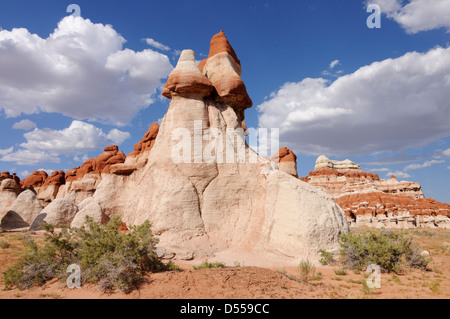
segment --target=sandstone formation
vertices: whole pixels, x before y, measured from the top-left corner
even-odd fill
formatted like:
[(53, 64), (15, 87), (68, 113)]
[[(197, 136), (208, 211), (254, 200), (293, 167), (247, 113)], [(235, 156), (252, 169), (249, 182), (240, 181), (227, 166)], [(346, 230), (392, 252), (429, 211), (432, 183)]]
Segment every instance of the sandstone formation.
[(314, 171), (302, 180), (314, 186), (321, 188), (333, 197), (346, 213), (349, 223), (353, 226), (386, 227), (394, 228), (433, 227), (450, 228), (450, 205), (438, 202), (431, 198), (425, 198), (420, 184), (412, 182), (398, 181), (394, 175), (388, 180), (380, 179), (378, 175), (364, 172), (359, 165), (349, 160), (341, 161), (333, 161), (324, 156), (320, 156), (317, 160)]
[(226, 102), (233, 106), (237, 112), (239, 117), (244, 115), (243, 110), (251, 107), (253, 103), (247, 93), (245, 85), (240, 76), (242, 72), (241, 64), (237, 57), (235, 52), (228, 41), (223, 31), (221, 31), (212, 38), (208, 58), (200, 62), (199, 67), (201, 71), (211, 82), (217, 95), (216, 102)]
[(0, 174), (0, 182), (4, 180), (5, 179), (12, 179), (18, 184), (16, 185), (20, 185), (20, 178), (14, 172), (12, 175), (8, 172), (5, 171)]
[(425, 198), (420, 185), (417, 183), (403, 181), (399, 182), (395, 177), (388, 180), (380, 179), (377, 174), (368, 173), (363, 171), (359, 165), (354, 163), (349, 160), (341, 161), (332, 161), (322, 155), (317, 159), (314, 171), (309, 173), (309, 175), (302, 180), (312, 185), (323, 188), (331, 195), (335, 198), (347, 195), (364, 192), (380, 192), (405, 196), (409, 196), (415, 198)]
[(0, 221), (7, 214), (9, 210), (11, 205), (13, 204), (17, 197), (20, 189), (20, 185), (18, 185), (14, 179), (10, 178), (6, 178), (0, 181)]
[(40, 212), (40, 214), (35, 218), (30, 227), (30, 230), (39, 230), (41, 222), (45, 221), (52, 224), (56, 227), (61, 227), (70, 224), (74, 218), (78, 211), (78, 207), (69, 200), (67, 199), (56, 199)]
[(172, 98), (172, 94), (188, 94), (192, 95), (196, 94), (202, 97), (209, 96), (213, 90), (213, 87), (209, 79), (202, 74), (197, 66), (196, 67), (194, 52), (191, 50), (184, 50), (180, 56), (179, 60), (175, 69), (170, 75), (168, 80), (163, 90), (162, 94), (166, 97), (170, 99)]
[[(338, 250), (338, 235), (348, 230), (345, 214), (329, 195), (273, 167), (270, 162), (262, 159), (245, 143), (243, 130), (244, 110), (252, 105), (240, 76), (242, 70), (239, 61), (222, 32), (212, 38), (210, 57), (200, 65), (201, 73), (196, 65), (193, 51), (185, 49), (164, 90), (164, 95), (171, 99), (169, 109), (162, 122), (152, 149), (146, 156), (146, 162), (144, 166), (125, 173), (128, 157), (124, 164), (113, 165), (110, 170), (115, 174), (105, 174), (92, 197), (106, 216), (120, 215), (127, 225), (135, 225), (150, 219), (153, 230), (160, 240), (159, 246), (166, 256), (182, 259), (235, 253), (247, 257), (255, 254), (278, 261), (297, 263), (299, 258), (317, 257), (319, 249)], [(294, 163), (295, 157), (289, 152), (281, 158), (280, 163)], [(227, 135), (227, 129), (237, 132), (234, 136)], [(231, 147), (227, 144), (228, 140), (233, 140)], [(90, 214), (86, 205), (84, 214)], [(239, 152), (242, 145), (245, 152)]]
[(297, 156), (290, 150), (286, 148), (288, 147), (283, 147), (273, 156), (272, 160), (277, 163), (278, 163), (279, 167), (279, 171), (280, 170), (289, 174), (295, 177), (298, 177), (297, 162)]
[(401, 228), (405, 229), (418, 227), (450, 229), (450, 205), (439, 202), (431, 198), (421, 198), (415, 199), (408, 196), (402, 196), (378, 192), (374, 193), (347, 195), (337, 198), (336, 201), (345, 211), (349, 221), (354, 226), (364, 226), (382, 228)]
[(35, 193), (32, 190), (28, 189), (19, 194), (19, 195), (11, 205), (8, 209), (8, 211), (5, 216), (1, 220), (1, 227), (4, 229), (14, 229), (18, 228), (29, 227), (34, 220), (41, 212), (43, 208), (38, 199)]
[(81, 203), (78, 206), (79, 211), (76, 214), (71, 223), (71, 227), (82, 227), (85, 223), (87, 217), (91, 217), (95, 223), (96, 222), (100, 224), (104, 224), (108, 222), (109, 218), (104, 214), (103, 215), (102, 209), (98, 203), (91, 197), (86, 199)]
[(55, 199), (61, 186), (65, 184), (65, 172), (60, 170), (61, 171), (53, 171), (50, 176), (47, 177), (41, 187), (35, 187), (38, 193), (38, 198), (44, 205), (48, 205), (52, 201)]
[(65, 177), (65, 183), (58, 191), (56, 198), (63, 198), (70, 197), (77, 205), (87, 198), (92, 197), (97, 187), (102, 179), (102, 174), (107, 174), (111, 173), (111, 167), (117, 164), (121, 164), (125, 162), (126, 156), (115, 144), (104, 148), (104, 152), (97, 157), (89, 159), (83, 163), (80, 167), (75, 168), (66, 172)]
[(127, 155), (124, 163), (119, 163), (111, 165), (110, 169), (110, 173), (114, 174), (123, 175), (129, 175), (135, 171), (136, 169), (143, 168), (147, 162), (149, 153), (153, 147), (155, 143), (159, 130), (159, 126), (157, 123), (153, 123), (140, 142), (136, 143), (134, 147), (134, 151)]
[(95, 174), (110, 173), (110, 167), (115, 164), (124, 163), (126, 157), (124, 153), (118, 149), (118, 146), (112, 145), (104, 148), (104, 152), (97, 157), (89, 159), (80, 166), (71, 170), (67, 171), (66, 176), (66, 183), (80, 180), (87, 174)]
[(335, 252), (339, 248), (338, 236), (349, 229), (344, 212), (327, 193), (296, 178), (296, 156), (286, 148), (282, 148), (275, 159), (262, 159), (246, 143), (245, 109), (253, 106), (241, 77), (242, 69), (236, 54), (224, 34), (222, 31), (213, 37), (208, 58), (197, 67), (193, 50), (185, 50), (164, 87), (163, 95), (172, 100), (160, 127), (155, 123), (127, 157), (114, 146), (106, 148), (103, 154), (66, 173), (64, 184), (60, 184), (62, 173), (52, 174), (49, 181), (37, 172), (27, 179), (27, 187), (47, 187), (60, 185), (55, 198), (34, 219), (30, 229), (36, 229), (43, 220), (53, 223), (57, 226), (70, 223), (76, 227), (82, 226), (87, 215), (104, 224), (114, 215), (120, 215), (127, 226), (137, 225), (147, 220), (151, 221), (154, 234), (159, 238), (158, 250), (161, 257), (185, 260), (226, 256), (243, 262), (247, 265), (297, 265), (301, 258), (317, 259), (320, 248)]
[(21, 184), (22, 188), (33, 187), (33, 188), (40, 187), (44, 184), (46, 179), (47, 179), (48, 175), (45, 171), (34, 171), (33, 173), (28, 176), (28, 177), (21, 181)]

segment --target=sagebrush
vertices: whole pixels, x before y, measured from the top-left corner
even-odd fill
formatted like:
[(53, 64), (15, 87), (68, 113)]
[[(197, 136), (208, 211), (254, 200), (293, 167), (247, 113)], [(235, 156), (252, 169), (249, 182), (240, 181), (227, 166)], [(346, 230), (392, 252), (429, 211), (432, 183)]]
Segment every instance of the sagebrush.
[(58, 233), (51, 224), (43, 223), (42, 227), (46, 231), (43, 245), (37, 245), (30, 235), (25, 236), (25, 252), (18, 262), (4, 272), (5, 288), (10, 289), (15, 286), (22, 290), (37, 285), (41, 285), (53, 278), (65, 279), (69, 275), (65, 271), (69, 265), (76, 264), (80, 266), (82, 283), (97, 283), (103, 291), (111, 290), (116, 288), (128, 292), (137, 286), (146, 272), (154, 272), (166, 269), (165, 265), (158, 259), (155, 253), (155, 246), (157, 242), (151, 231), (151, 226), (148, 221), (139, 226), (132, 226), (129, 232), (125, 233), (118, 229), (122, 222), (119, 216), (114, 216), (107, 225), (102, 226), (87, 217), (85, 226), (78, 228), (65, 227)]
[(374, 231), (367, 231), (361, 234), (347, 233), (340, 236), (341, 253), (342, 261), (347, 268), (361, 270), (368, 267), (371, 264), (375, 264), (381, 267), (382, 271), (387, 272), (401, 273), (408, 268), (426, 269), (430, 259), (421, 255), (421, 251), (419, 247), (413, 243), (412, 239), (405, 236), (403, 233), (384, 230), (378, 233)]

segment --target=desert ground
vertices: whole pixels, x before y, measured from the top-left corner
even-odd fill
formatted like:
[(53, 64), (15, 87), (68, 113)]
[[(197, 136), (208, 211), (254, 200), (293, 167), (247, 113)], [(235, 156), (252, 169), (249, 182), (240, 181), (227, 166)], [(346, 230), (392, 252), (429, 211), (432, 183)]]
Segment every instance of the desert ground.
[[(78, 289), (70, 289), (62, 282), (56, 279), (43, 286), (21, 291), (17, 289), (0, 291), (0, 299), (450, 299), (450, 252), (447, 244), (450, 243), (450, 231), (439, 229), (416, 229), (404, 231), (409, 235), (425, 250), (429, 252), (432, 258), (427, 271), (407, 270), (404, 274), (382, 273), (381, 278), (381, 289), (366, 289), (363, 284), (367, 279), (368, 273), (349, 270), (344, 274), (338, 270), (342, 269), (342, 265), (328, 266), (316, 265), (314, 278), (306, 283), (300, 281), (298, 271), (295, 267), (283, 268), (263, 268), (248, 266), (237, 261), (224, 261), (230, 267), (194, 270), (192, 266), (201, 264), (202, 260), (181, 263), (175, 262), (181, 269), (176, 271), (148, 274), (139, 288), (128, 294), (119, 291), (107, 294), (101, 292), (96, 285), (84, 285)], [(9, 247), (0, 248), (0, 272), (2, 272), (19, 258), (23, 250), (21, 232), (0, 233), (0, 241), (9, 243)], [(33, 237), (39, 240), (42, 233), (33, 233)], [(3, 275), (0, 279), (0, 287), (4, 286)], [(354, 232), (362, 229), (353, 229)]]

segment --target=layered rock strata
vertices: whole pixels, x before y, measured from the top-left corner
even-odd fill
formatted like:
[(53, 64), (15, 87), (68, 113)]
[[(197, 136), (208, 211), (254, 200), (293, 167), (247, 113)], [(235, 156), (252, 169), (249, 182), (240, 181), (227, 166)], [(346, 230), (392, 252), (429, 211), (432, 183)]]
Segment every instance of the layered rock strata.
[(349, 160), (341, 161), (333, 161), (324, 156), (320, 156), (317, 160), (314, 171), (302, 180), (322, 189), (332, 196), (346, 213), (349, 224), (353, 226), (385, 227), (394, 228), (405, 228), (424, 227), (433, 228), (437, 227), (450, 229), (450, 205), (439, 202), (431, 198), (425, 198), (420, 184), (412, 182), (400, 181), (394, 176), (387, 180), (382, 179), (376, 174), (364, 172), (359, 165)]

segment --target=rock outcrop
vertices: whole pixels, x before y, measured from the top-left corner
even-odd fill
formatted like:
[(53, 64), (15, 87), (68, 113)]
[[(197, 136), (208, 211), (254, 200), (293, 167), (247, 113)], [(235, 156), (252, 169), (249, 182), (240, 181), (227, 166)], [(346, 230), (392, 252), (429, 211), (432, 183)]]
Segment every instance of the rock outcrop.
[(17, 183), (15, 184), (20, 185), (21, 180), (20, 179), (16, 174), (17, 173), (13, 173), (12, 176), (9, 172), (5, 171), (0, 174), (0, 182), (1, 182), (5, 179), (12, 179)]
[(159, 126), (157, 123), (153, 123), (140, 142), (136, 143), (134, 147), (134, 151), (127, 155), (124, 163), (119, 163), (111, 165), (110, 169), (110, 173), (120, 175), (129, 175), (139, 168), (143, 168), (147, 162), (149, 153), (153, 147), (155, 143), (159, 130)]
[(48, 176), (48, 174), (44, 171), (35, 171), (23, 180), (21, 182), (21, 187), (24, 188), (31, 187), (35, 188), (40, 187), (44, 184)]
[(89, 159), (80, 166), (66, 172), (65, 177), (65, 184), (59, 188), (56, 198), (65, 198), (69, 197), (78, 205), (86, 199), (92, 197), (102, 179), (102, 174), (111, 174), (111, 167), (125, 162), (126, 156), (115, 144), (104, 148), (104, 152), (97, 157)]
[[(239, 255), (241, 260), (257, 255), (266, 260), (296, 264), (300, 258), (317, 257), (319, 249), (338, 250), (338, 235), (348, 230), (345, 214), (330, 196), (290, 175), (294, 167), (289, 168), (290, 174), (273, 168), (270, 162), (260, 158), (245, 142), (243, 125), (244, 111), (251, 103), (240, 75), (242, 71), (240, 63), (222, 32), (212, 38), (209, 58), (200, 64), (200, 70), (195, 64), (194, 51), (184, 50), (164, 89), (164, 95), (172, 100), (163, 120), (151, 151), (147, 153), (145, 165), (125, 174), (121, 174), (125, 169), (123, 164), (113, 165), (110, 170), (117, 173), (104, 175), (93, 196), (92, 212), (86, 205), (82, 214), (99, 216), (98, 204), (105, 216), (120, 215), (127, 225), (136, 225), (148, 220), (152, 223), (154, 233), (159, 236), (160, 248), (176, 258), (188, 258), (229, 254)], [(289, 152), (281, 157), (280, 163), (295, 163), (295, 156)]]
[(82, 227), (85, 223), (87, 217), (92, 218), (94, 222), (96, 222), (100, 224), (104, 224), (108, 222), (109, 218), (104, 214), (100, 205), (91, 197), (86, 199), (81, 203), (78, 206), (79, 211), (75, 216), (71, 223), (71, 227)]
[(332, 161), (322, 155), (317, 159), (314, 171), (309, 173), (307, 177), (301, 179), (317, 187), (322, 187), (328, 193), (335, 198), (348, 195), (371, 192), (380, 192), (404, 196), (409, 196), (415, 198), (425, 198), (419, 183), (399, 181), (394, 177), (388, 180), (380, 179), (378, 175), (363, 171), (360, 166), (349, 160), (341, 161)]
[(445, 203), (438, 202), (432, 198), (421, 198), (415, 199), (412, 197), (376, 192), (378, 193), (370, 193), (349, 195), (345, 195), (336, 199), (337, 203), (343, 208), (346, 213), (348, 220), (352, 226), (363, 226), (381, 228), (400, 228), (404, 229), (420, 227), (431, 228), (439, 228), (450, 229), (450, 205)]
[(21, 192), (9, 208), (7, 213), (1, 220), (1, 227), (6, 230), (11, 229), (15, 229), (20, 228), (29, 227), (34, 220), (41, 212), (43, 208), (34, 191), (28, 189)]
[(349, 160), (341, 161), (333, 161), (324, 156), (317, 158), (315, 170), (302, 180), (322, 189), (332, 196), (346, 213), (349, 223), (353, 226), (386, 227), (395, 228), (430, 227), (450, 228), (450, 205), (438, 202), (431, 198), (425, 198), (420, 184), (406, 181), (398, 181), (394, 175), (388, 180), (380, 179), (378, 175), (362, 171), (360, 166)]
[(287, 173), (297, 178), (298, 177), (297, 162), (297, 156), (290, 150), (286, 148), (288, 147), (283, 147), (273, 156), (272, 160), (277, 163), (278, 163), (279, 167), (279, 170)]
[[(57, 226), (70, 223), (78, 227), (83, 224), (87, 215), (104, 224), (113, 215), (120, 215), (127, 226), (138, 225), (149, 219), (154, 233), (159, 239), (158, 251), (166, 258), (187, 259), (225, 256), (229, 259), (242, 261), (247, 265), (297, 265), (301, 258), (318, 258), (319, 250), (338, 251), (338, 235), (349, 231), (345, 213), (327, 193), (296, 178), (296, 156), (284, 147), (273, 160), (260, 158), (246, 143), (245, 110), (253, 105), (241, 78), (242, 68), (236, 54), (224, 34), (222, 31), (213, 37), (208, 58), (196, 66), (194, 51), (183, 50), (179, 61), (164, 87), (163, 95), (172, 101), (160, 126), (153, 124), (131, 154), (127, 157), (114, 146), (106, 148), (104, 153), (65, 174), (65, 184), (60, 185), (56, 197), (32, 222), (31, 229), (36, 229), (43, 220), (53, 223)], [(29, 186), (40, 187), (47, 183), (43, 176), (35, 174), (26, 182)], [(58, 173), (48, 179), (57, 181), (62, 176)]]
[(47, 177), (41, 187), (34, 187), (37, 192), (37, 198), (45, 205), (47, 205), (56, 198), (59, 190), (61, 186), (65, 184), (65, 172), (61, 170), (59, 171), (53, 171), (50, 176)]
[(219, 96), (215, 96), (216, 102), (224, 102), (233, 106), (237, 112), (239, 116), (243, 116), (243, 110), (251, 107), (253, 103), (248, 94), (244, 83), (241, 78), (242, 70), (241, 64), (234, 50), (228, 41), (223, 31), (221, 31), (212, 38), (208, 58), (200, 62), (198, 67), (201, 71), (211, 82), (214, 87), (214, 92)]
[(73, 220), (78, 211), (78, 207), (71, 201), (67, 199), (56, 199), (40, 212), (40, 213), (33, 221), (30, 227), (30, 230), (40, 230), (40, 223), (44, 221), (54, 225), (56, 227), (61, 227), (65, 225), (69, 225)]
[(118, 146), (114, 145), (103, 148), (104, 152), (97, 157), (89, 159), (80, 166), (66, 172), (66, 183), (80, 180), (87, 174), (95, 174), (100, 175), (103, 173), (110, 173), (110, 167), (115, 164), (124, 163), (126, 157), (124, 153), (119, 150)]
[(6, 174), (2, 174), (3, 178), (0, 182), (0, 220), (3, 219), (16, 199), (20, 190), (20, 186), (15, 180), (11, 178), (7, 178)]

